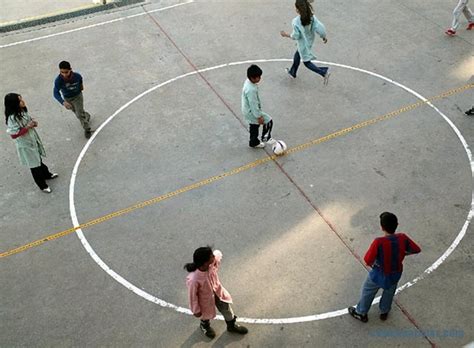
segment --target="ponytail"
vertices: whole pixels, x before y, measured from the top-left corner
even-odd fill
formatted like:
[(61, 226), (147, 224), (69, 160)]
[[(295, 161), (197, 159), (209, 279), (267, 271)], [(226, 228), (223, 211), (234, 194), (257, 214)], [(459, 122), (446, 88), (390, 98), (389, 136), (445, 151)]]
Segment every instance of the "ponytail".
[(313, 11), (311, 4), (306, 0), (296, 0), (295, 6), (297, 9), (300, 15), (302, 25), (305, 26), (309, 25), (312, 21)]
[(197, 270), (198, 267), (197, 267), (195, 263), (187, 263), (184, 265), (184, 269), (185, 269), (189, 272), (193, 272)]
[(184, 265), (184, 269), (185, 269), (189, 272), (193, 272), (210, 260), (213, 254), (213, 252), (212, 247), (208, 246), (204, 247), (201, 247), (195, 250), (193, 254), (193, 262), (191, 263), (187, 263)]

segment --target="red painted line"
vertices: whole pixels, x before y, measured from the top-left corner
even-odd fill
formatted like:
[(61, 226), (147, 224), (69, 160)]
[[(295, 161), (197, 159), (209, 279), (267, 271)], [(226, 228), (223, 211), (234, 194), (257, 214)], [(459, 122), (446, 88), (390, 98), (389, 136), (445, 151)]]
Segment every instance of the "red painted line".
[[(325, 217), (320, 209), (311, 201), (309, 197), (304, 191), (284, 169), (276, 159), (273, 159), (273, 161), (281, 171), (296, 188), (302, 196), (308, 203), (318, 214), (325, 222), (343, 244), (355, 258), (366, 270), (368, 269), (361, 257), (344, 239), (331, 222)], [(142, 6), (143, 9), (155, 24), (184, 58), (188, 63), (197, 73), (201, 78), (222, 102), (225, 106), (246, 130), (248, 129), (245, 124), (237, 115), (231, 107), (203, 75), (196, 66), (184, 52), (180, 48), (154, 17)], [(428, 341), (432, 347), (436, 347), (436, 346), (425, 333), (406, 309), (402, 306), (398, 300), (394, 300), (396, 304), (407, 318), (423, 336)], [(271, 153), (266, 149), (264, 149), (268, 156), (271, 157)]]
[(199, 70), (197, 67), (189, 58), (180, 48), (154, 17), (149, 13), (147, 11), (142, 5), (143, 9), (155, 24), (166, 37), (184, 58), (188, 63), (197, 73), (201, 78), (208, 86), (221, 101), (232, 114), (241, 125), (246, 129), (247, 129), (245, 124), (237, 115), (230, 106), (225, 100), (210, 83)]

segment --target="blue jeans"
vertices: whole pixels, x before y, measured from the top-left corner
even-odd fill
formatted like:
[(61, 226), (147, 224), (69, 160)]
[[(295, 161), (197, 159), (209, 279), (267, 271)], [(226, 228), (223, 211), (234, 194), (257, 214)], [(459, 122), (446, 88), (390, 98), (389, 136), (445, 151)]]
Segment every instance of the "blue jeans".
[[(366, 280), (363, 285), (361, 293), (361, 297), (358, 304), (357, 303), (356, 312), (363, 315), (367, 314), (370, 308), (375, 296), (377, 292), (381, 287), (374, 282), (370, 279), (370, 275), (368, 275)], [(393, 299), (397, 287), (398, 281), (388, 289), (384, 289), (382, 295), (379, 305), (380, 311), (382, 313), (387, 313), (390, 311)]]
[[(328, 67), (318, 67), (310, 61), (303, 62), (303, 64), (309, 69), (316, 73), (317, 73), (323, 77), (325, 76), (328, 70)], [(293, 63), (289, 71), (289, 75), (290, 74), (294, 77), (296, 77), (296, 74), (301, 61), (300, 53), (297, 50), (294, 55), (293, 62)]]

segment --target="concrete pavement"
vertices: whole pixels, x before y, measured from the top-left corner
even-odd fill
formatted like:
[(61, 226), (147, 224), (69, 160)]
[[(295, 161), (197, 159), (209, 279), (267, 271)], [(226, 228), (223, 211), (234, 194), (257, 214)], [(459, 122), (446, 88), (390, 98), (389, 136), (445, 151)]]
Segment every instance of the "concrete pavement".
[[(105, 12), (0, 36), (1, 95), (14, 91), (21, 93), (40, 125), (38, 129), (48, 153), (45, 163), (61, 175), (52, 184), (53, 193), (48, 196), (37, 189), (27, 168), (20, 166), (10, 137), (1, 136), (1, 253), (71, 228), (70, 179), (77, 159), (86, 142), (77, 119), (51, 97), (58, 62), (66, 58), (84, 78), (85, 107), (92, 115), (94, 129), (116, 114), (92, 141), (75, 175), (74, 206), (80, 224), (219, 176), (213, 181), (83, 229), (86, 241), (72, 233), (0, 260), (1, 294), (0, 335), (5, 346), (296, 347), (401, 347), (426, 346), (457, 347), (474, 341), (470, 307), (473, 280), (472, 253), (474, 243), (471, 224), (457, 246), (452, 243), (466, 224), (471, 207), (473, 179), (467, 153), (456, 133), (436, 110), (426, 105), (403, 110), (420, 100), (400, 87), (368, 73), (334, 65), (329, 86), (302, 65), (295, 81), (284, 74), (295, 45), (279, 37), (279, 30), (288, 30), (294, 14), (292, 1), (197, 1), (184, 4), (170, 0)], [(317, 1), (317, 15), (328, 29), (329, 44), (314, 47), (320, 60), (367, 70), (396, 81), (428, 98), (472, 83), (474, 33), (460, 30), (458, 38), (447, 38), (442, 31), (450, 22), (451, 5), (439, 0), (429, 6), (422, 1), (348, 3), (343, 1)], [(191, 260), (193, 249), (210, 243), (225, 253), (219, 277), (233, 295), (236, 314), (241, 318), (268, 319), (296, 318), (334, 312), (356, 303), (366, 272), (354, 254), (363, 255), (373, 238), (379, 236), (378, 216), (384, 209), (398, 214), (401, 231), (408, 233), (423, 249), (420, 255), (407, 257), (401, 285), (418, 278), (415, 284), (399, 293), (389, 320), (380, 322), (375, 304), (365, 325), (346, 315), (289, 324), (246, 324), (250, 332), (244, 338), (226, 334), (222, 320), (213, 322), (219, 336), (212, 342), (202, 336), (195, 318), (149, 301), (156, 298), (186, 309), (187, 301), (183, 265)], [(278, 166), (264, 151), (247, 148), (248, 134), (240, 122), (240, 93), (248, 62), (183, 76), (198, 69), (257, 59), (264, 72), (260, 87), (263, 107), (275, 120), (274, 136), (292, 147), (318, 139), (325, 140), (278, 159)], [(474, 101), (472, 87), (432, 101), (453, 123), (471, 148), (474, 144), (474, 119), (462, 114)], [(331, 137), (327, 135), (398, 110), (393, 117)], [(453, 251), (432, 273), (425, 273), (450, 247)], [(122, 285), (126, 281), (147, 294), (141, 297)], [(232, 175), (223, 175), (255, 161), (262, 162)], [(94, 253), (108, 266), (101, 268), (92, 257)], [(111, 277), (106, 267), (121, 277)], [(85, 251), (86, 242), (95, 251)]]

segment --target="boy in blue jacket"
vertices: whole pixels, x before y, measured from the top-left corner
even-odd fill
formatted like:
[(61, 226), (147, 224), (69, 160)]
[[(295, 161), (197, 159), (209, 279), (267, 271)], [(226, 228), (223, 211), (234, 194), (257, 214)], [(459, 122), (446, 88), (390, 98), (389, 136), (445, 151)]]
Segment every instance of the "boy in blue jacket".
[(78, 73), (72, 71), (70, 63), (66, 61), (61, 61), (59, 65), (60, 73), (55, 79), (53, 93), (55, 99), (67, 109), (73, 111), (81, 123), (85, 133), (85, 138), (91, 138), (92, 132), (90, 125), (90, 114), (84, 110), (82, 90), (84, 89), (82, 76)]

